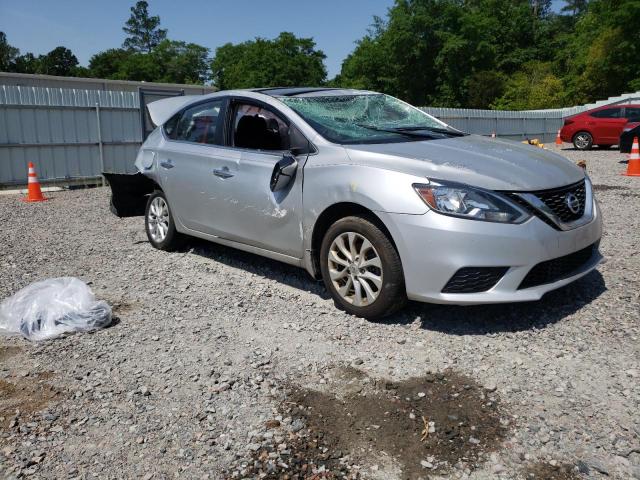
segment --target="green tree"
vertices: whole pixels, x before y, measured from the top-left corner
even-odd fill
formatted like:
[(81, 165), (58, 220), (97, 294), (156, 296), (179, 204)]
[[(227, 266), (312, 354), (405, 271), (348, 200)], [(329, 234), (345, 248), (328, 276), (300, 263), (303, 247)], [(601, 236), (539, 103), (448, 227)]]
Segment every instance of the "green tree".
[(8, 43), (6, 35), (4, 32), (0, 31), (0, 71), (9, 71), (13, 63), (19, 54), (19, 49), (14, 47)]
[(157, 64), (161, 66), (161, 75), (154, 81), (193, 84), (203, 84), (207, 82), (209, 78), (209, 49), (193, 43), (187, 43), (179, 41), (164, 40), (154, 48), (150, 55)]
[(211, 64), (212, 78), (215, 85), (220, 89), (245, 88), (268, 86), (289, 86), (300, 85), (311, 86), (322, 85), (326, 79), (326, 70), (323, 62), (326, 57), (324, 53), (316, 48), (312, 38), (298, 38), (290, 32), (283, 32), (273, 40), (259, 38), (236, 45), (228, 43), (216, 49), (215, 56)]
[(588, 0), (565, 0), (565, 5), (561, 9), (562, 12), (569, 13), (573, 16), (579, 15), (585, 12), (587, 8), (588, 4)]
[(463, 2), (455, 0), (397, 0), (385, 20), (375, 19), (372, 28), (343, 63), (339, 81), (346, 86), (358, 86), (381, 90), (416, 104), (435, 104), (443, 106), (466, 106), (470, 95), (469, 88), (475, 88), (474, 98), (483, 104), (487, 101), (478, 97), (477, 89), (483, 76), (473, 77), (480, 72), (493, 71), (506, 74), (514, 73), (524, 63), (540, 55), (536, 45), (536, 31), (545, 18), (532, 15), (532, 6), (529, 0), (467, 0)]
[(10, 68), (11, 71), (18, 73), (35, 74), (40, 73), (40, 59), (33, 54), (29, 52), (22, 55), (16, 57)]
[(504, 94), (491, 105), (491, 108), (507, 110), (522, 110), (555, 108), (562, 107), (565, 102), (563, 85), (561, 79), (554, 74), (551, 63), (547, 63), (536, 61), (531, 61), (524, 65), (522, 69), (511, 76), (507, 81), (504, 88)]
[(38, 73), (61, 76), (69, 76), (74, 72), (74, 68), (78, 65), (78, 61), (72, 51), (65, 47), (59, 46), (46, 54), (38, 58)]
[(126, 60), (134, 54), (132, 51), (113, 48), (98, 53), (92, 56), (89, 62), (89, 70), (92, 77), (111, 79), (117, 78), (122, 66)]
[(205, 83), (208, 79), (209, 66), (208, 49), (196, 44), (177, 41), (164, 40), (149, 53), (143, 53), (122, 49), (111, 49), (98, 53), (91, 57), (89, 64), (90, 75), (97, 78), (119, 79), (139, 81), (179, 83)]
[(123, 43), (123, 47), (138, 52), (150, 52), (162, 41), (167, 37), (167, 29), (159, 29), (160, 21), (160, 16), (150, 16), (148, 9), (148, 1), (140, 0), (131, 9), (131, 15), (123, 28), (124, 32), (128, 34), (128, 36)]
[(566, 66), (565, 83), (569, 97), (573, 102), (582, 103), (617, 95), (626, 91), (630, 91), (637, 87), (640, 76), (640, 31), (631, 19), (640, 18), (640, 0), (592, 0), (588, 5), (587, 12), (577, 21), (574, 32), (567, 44), (566, 53)]
[(468, 99), (465, 106), (469, 108), (485, 109), (490, 108), (491, 104), (504, 93), (506, 80), (503, 73), (492, 70), (487, 71), (480, 71), (475, 73), (469, 78), (468, 85)]

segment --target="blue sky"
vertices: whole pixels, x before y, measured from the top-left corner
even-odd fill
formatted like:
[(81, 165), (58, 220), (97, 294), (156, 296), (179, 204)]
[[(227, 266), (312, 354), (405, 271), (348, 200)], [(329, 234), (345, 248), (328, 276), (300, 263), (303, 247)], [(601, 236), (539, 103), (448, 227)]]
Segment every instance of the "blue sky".
[[(229, 42), (238, 43), (259, 36), (269, 38), (275, 37), (282, 31), (291, 31), (298, 36), (313, 37), (317, 45), (327, 56), (326, 63), (330, 78), (339, 72), (342, 60), (353, 50), (355, 41), (364, 35), (374, 15), (384, 16), (394, 0), (326, 0), (322, 1), (288, 0), (235, 0), (231, 1), (201, 0), (180, 1), (174, 0), (149, 0), (151, 14), (160, 15), (162, 28), (168, 28), (169, 38), (197, 43), (212, 49)], [(9, 42), (24, 52), (45, 53), (59, 45), (69, 47), (78, 58), (81, 64), (86, 65), (92, 54), (105, 49), (120, 46), (124, 39), (123, 25), (135, 0), (48, 0), (0, 0), (0, 30), (5, 31)]]
[[(326, 64), (330, 78), (339, 72), (342, 61), (354, 48), (354, 42), (364, 35), (374, 15), (384, 16), (394, 0), (272, 0), (268, 1), (260, 0), (149, 0), (151, 14), (161, 16), (161, 27), (169, 29), (169, 38), (201, 44), (213, 50), (226, 42), (238, 43), (258, 36), (272, 38), (282, 31), (291, 31), (298, 36), (314, 38), (318, 47), (327, 55)], [(19, 48), (22, 53), (43, 54), (60, 45), (70, 48), (78, 58), (82, 65), (86, 65), (91, 55), (107, 48), (120, 47), (124, 38), (123, 25), (135, 0), (0, 0), (0, 30), (7, 34), (9, 43)]]

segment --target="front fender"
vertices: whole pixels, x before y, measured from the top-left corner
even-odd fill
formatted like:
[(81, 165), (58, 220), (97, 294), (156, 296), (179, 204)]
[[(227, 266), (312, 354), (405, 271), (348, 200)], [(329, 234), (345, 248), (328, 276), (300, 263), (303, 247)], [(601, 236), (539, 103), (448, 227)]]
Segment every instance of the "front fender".
[(321, 214), (336, 204), (354, 204), (376, 213), (399, 213), (421, 215), (429, 210), (411, 184), (425, 181), (425, 178), (363, 165), (339, 164), (314, 166), (311, 159), (304, 168), (303, 213), (302, 223), (305, 249), (303, 263), (311, 275), (317, 274), (313, 258), (312, 246), (314, 229)]
[(337, 203), (346, 202), (358, 204), (372, 211), (388, 213), (414, 214), (419, 215), (426, 213), (429, 209), (412, 187), (412, 183), (424, 183), (427, 179), (418, 176), (362, 165), (339, 164), (314, 166), (308, 162), (304, 172), (304, 195), (305, 211), (315, 218), (328, 207)]

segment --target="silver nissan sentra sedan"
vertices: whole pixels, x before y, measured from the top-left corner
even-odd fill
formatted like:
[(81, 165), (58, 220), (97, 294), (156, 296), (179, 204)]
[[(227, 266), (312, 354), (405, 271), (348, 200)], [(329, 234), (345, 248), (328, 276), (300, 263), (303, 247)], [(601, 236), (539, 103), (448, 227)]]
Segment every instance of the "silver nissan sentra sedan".
[(142, 146), (136, 159), (137, 175), (107, 175), (113, 191), (111, 210), (121, 216), (144, 214), (149, 243), (161, 250), (174, 250), (188, 234), (305, 268), (314, 278), (322, 278), (337, 306), (352, 314), (374, 320), (400, 309), (408, 299), (433, 303), (468, 304), (532, 301), (593, 271), (602, 258), (598, 249), (603, 221), (586, 172), (559, 154), (519, 143), (464, 134), (416, 108), (390, 96), (369, 91), (322, 88), (267, 88), (251, 90), (224, 91), (202, 96), (184, 96), (156, 101), (147, 106), (156, 128)]

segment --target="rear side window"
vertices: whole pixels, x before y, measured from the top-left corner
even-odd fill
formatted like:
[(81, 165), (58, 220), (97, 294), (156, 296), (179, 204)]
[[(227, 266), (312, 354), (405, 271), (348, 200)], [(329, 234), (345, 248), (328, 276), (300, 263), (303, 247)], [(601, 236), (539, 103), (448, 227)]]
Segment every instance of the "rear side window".
[(608, 108), (610, 109), (605, 109), (590, 113), (590, 117), (601, 118), (622, 118), (622, 112), (621, 108)]
[(176, 133), (177, 129), (176, 128), (179, 120), (181, 116), (181, 113), (178, 113), (166, 122), (163, 126), (165, 133), (168, 137), (174, 140), (176, 139)]
[(221, 113), (224, 100), (220, 99), (198, 104), (185, 110), (179, 114), (171, 118), (164, 126), (165, 132), (170, 139), (205, 144), (221, 144), (221, 132), (223, 120)]
[(640, 107), (627, 107), (625, 113), (625, 115), (629, 122), (640, 122)]

